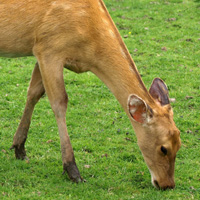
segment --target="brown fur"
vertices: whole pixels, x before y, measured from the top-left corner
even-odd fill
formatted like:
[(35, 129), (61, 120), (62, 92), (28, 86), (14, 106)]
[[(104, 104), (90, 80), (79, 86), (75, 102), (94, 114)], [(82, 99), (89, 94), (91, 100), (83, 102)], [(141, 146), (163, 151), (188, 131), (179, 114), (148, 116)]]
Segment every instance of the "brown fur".
[[(152, 175), (152, 183), (157, 187), (165, 189), (174, 187), (174, 165), (176, 153), (180, 147), (180, 134), (173, 121), (173, 115), (170, 105), (166, 104), (168, 97), (162, 90), (158, 91), (154, 84), (152, 85), (154, 94), (153, 98), (147, 90), (142, 81), (135, 65), (130, 55), (102, 0), (47, 0), (43, 1), (39, 0), (2, 0), (0, 6), (0, 56), (12, 57), (27, 56), (33, 55), (37, 58), (38, 64), (36, 64), (29, 87), (27, 101), (21, 122), (14, 137), (12, 148), (15, 148), (15, 153), (17, 158), (24, 159), (26, 155), (24, 147), (34, 107), (42, 95), (46, 92), (53, 110), (55, 114), (59, 130), (61, 145), (63, 166), (72, 180), (77, 182), (82, 180), (75, 162), (73, 151), (67, 131), (65, 120), (65, 115), (67, 108), (67, 94), (65, 90), (63, 78), (63, 69), (64, 67), (78, 73), (90, 71), (97, 75), (109, 88), (116, 97), (128, 115), (135, 130), (138, 139), (138, 143), (143, 155)], [(165, 157), (160, 150), (160, 146), (166, 146), (168, 153)], [(142, 107), (132, 106), (130, 100), (134, 102), (138, 101)], [(161, 84), (161, 88), (165, 88), (164, 82), (155, 79)], [(161, 97), (159, 100), (155, 98), (157, 96)], [(134, 113), (138, 114), (134, 119)], [(165, 98), (165, 102), (161, 101)]]

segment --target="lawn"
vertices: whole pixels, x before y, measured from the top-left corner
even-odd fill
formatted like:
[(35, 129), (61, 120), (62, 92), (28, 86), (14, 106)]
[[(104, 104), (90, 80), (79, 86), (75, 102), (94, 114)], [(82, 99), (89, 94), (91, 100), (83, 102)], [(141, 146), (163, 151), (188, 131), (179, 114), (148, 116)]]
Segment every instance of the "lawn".
[(70, 182), (67, 175), (62, 175), (62, 164), (57, 124), (47, 98), (42, 98), (35, 108), (26, 145), (27, 155), (30, 160), (23, 161), (15, 159), (14, 152), (9, 150), (13, 137), (21, 118), (26, 100), (27, 90), (36, 59), (32, 57), (11, 59), (0, 58), (0, 182), (0, 199), (52, 199), (81, 200), (118, 200), (141, 199), (200, 199), (200, 97), (200, 0), (139, 0), (105, 0), (106, 5), (115, 23), (137, 66), (145, 85), (149, 88), (153, 79), (160, 76), (168, 85), (170, 97), (176, 99), (172, 104), (174, 111), (174, 119), (181, 132), (182, 146), (177, 155), (175, 172), (176, 188), (172, 190), (161, 191), (157, 190), (151, 185), (149, 172), (138, 147), (136, 137), (127, 116), (113, 95), (101, 81), (91, 73), (78, 74), (65, 70), (64, 75), (69, 100), (67, 116), (67, 124), (77, 163), (81, 174), (86, 181), (85, 183), (77, 184)]

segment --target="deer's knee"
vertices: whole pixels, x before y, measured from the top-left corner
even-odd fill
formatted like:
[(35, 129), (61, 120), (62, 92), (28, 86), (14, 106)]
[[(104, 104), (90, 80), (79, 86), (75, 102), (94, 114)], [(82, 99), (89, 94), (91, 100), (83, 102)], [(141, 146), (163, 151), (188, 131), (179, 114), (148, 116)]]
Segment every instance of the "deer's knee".
[(67, 94), (66, 93), (61, 97), (63, 98), (55, 98), (53, 102), (51, 102), (52, 109), (56, 117), (65, 117), (66, 111), (67, 110), (68, 98)]

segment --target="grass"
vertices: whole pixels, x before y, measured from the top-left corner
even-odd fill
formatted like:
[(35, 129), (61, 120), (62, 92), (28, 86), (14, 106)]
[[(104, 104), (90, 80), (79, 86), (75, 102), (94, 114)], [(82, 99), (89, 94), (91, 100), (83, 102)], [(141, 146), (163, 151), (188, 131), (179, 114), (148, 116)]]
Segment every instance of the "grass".
[(72, 184), (66, 175), (62, 175), (62, 165), (58, 132), (54, 116), (47, 98), (42, 98), (35, 109), (26, 145), (27, 154), (30, 160), (20, 161), (15, 159), (14, 152), (9, 150), (15, 132), (20, 121), (26, 99), (27, 89), (35, 61), (34, 57), (10, 59), (0, 58), (0, 160), (0, 199), (61, 199), (74, 200), (81, 199), (102, 200), (107, 199), (111, 200), (146, 199), (200, 199), (200, 163), (199, 156), (200, 148), (199, 144), (200, 138), (200, 37), (200, 4), (199, 0), (173, 0), (165, 1), (157, 0), (153, 1), (145, 0), (136, 1), (130, 0), (106, 0), (105, 3), (123, 38), (148, 89), (154, 77), (161, 77), (168, 85), (170, 96), (177, 100), (173, 103), (174, 113), (174, 119), (181, 132), (182, 146), (177, 155), (175, 175), (176, 185), (175, 190), (159, 191), (153, 188), (150, 182), (150, 175), (137, 145), (136, 137), (127, 117), (111, 93), (93, 74), (89, 73), (78, 75), (68, 71), (64, 72), (66, 87), (70, 101), (68, 106), (67, 119), (68, 130), (75, 153), (77, 164), (82, 175), (88, 182), (80, 184)]

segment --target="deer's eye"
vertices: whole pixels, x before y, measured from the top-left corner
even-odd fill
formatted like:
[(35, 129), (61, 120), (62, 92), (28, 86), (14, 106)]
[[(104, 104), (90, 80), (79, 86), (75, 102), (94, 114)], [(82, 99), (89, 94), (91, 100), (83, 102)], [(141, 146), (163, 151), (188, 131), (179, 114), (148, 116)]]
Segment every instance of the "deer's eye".
[(163, 146), (161, 146), (161, 150), (164, 155), (167, 155), (167, 149)]

